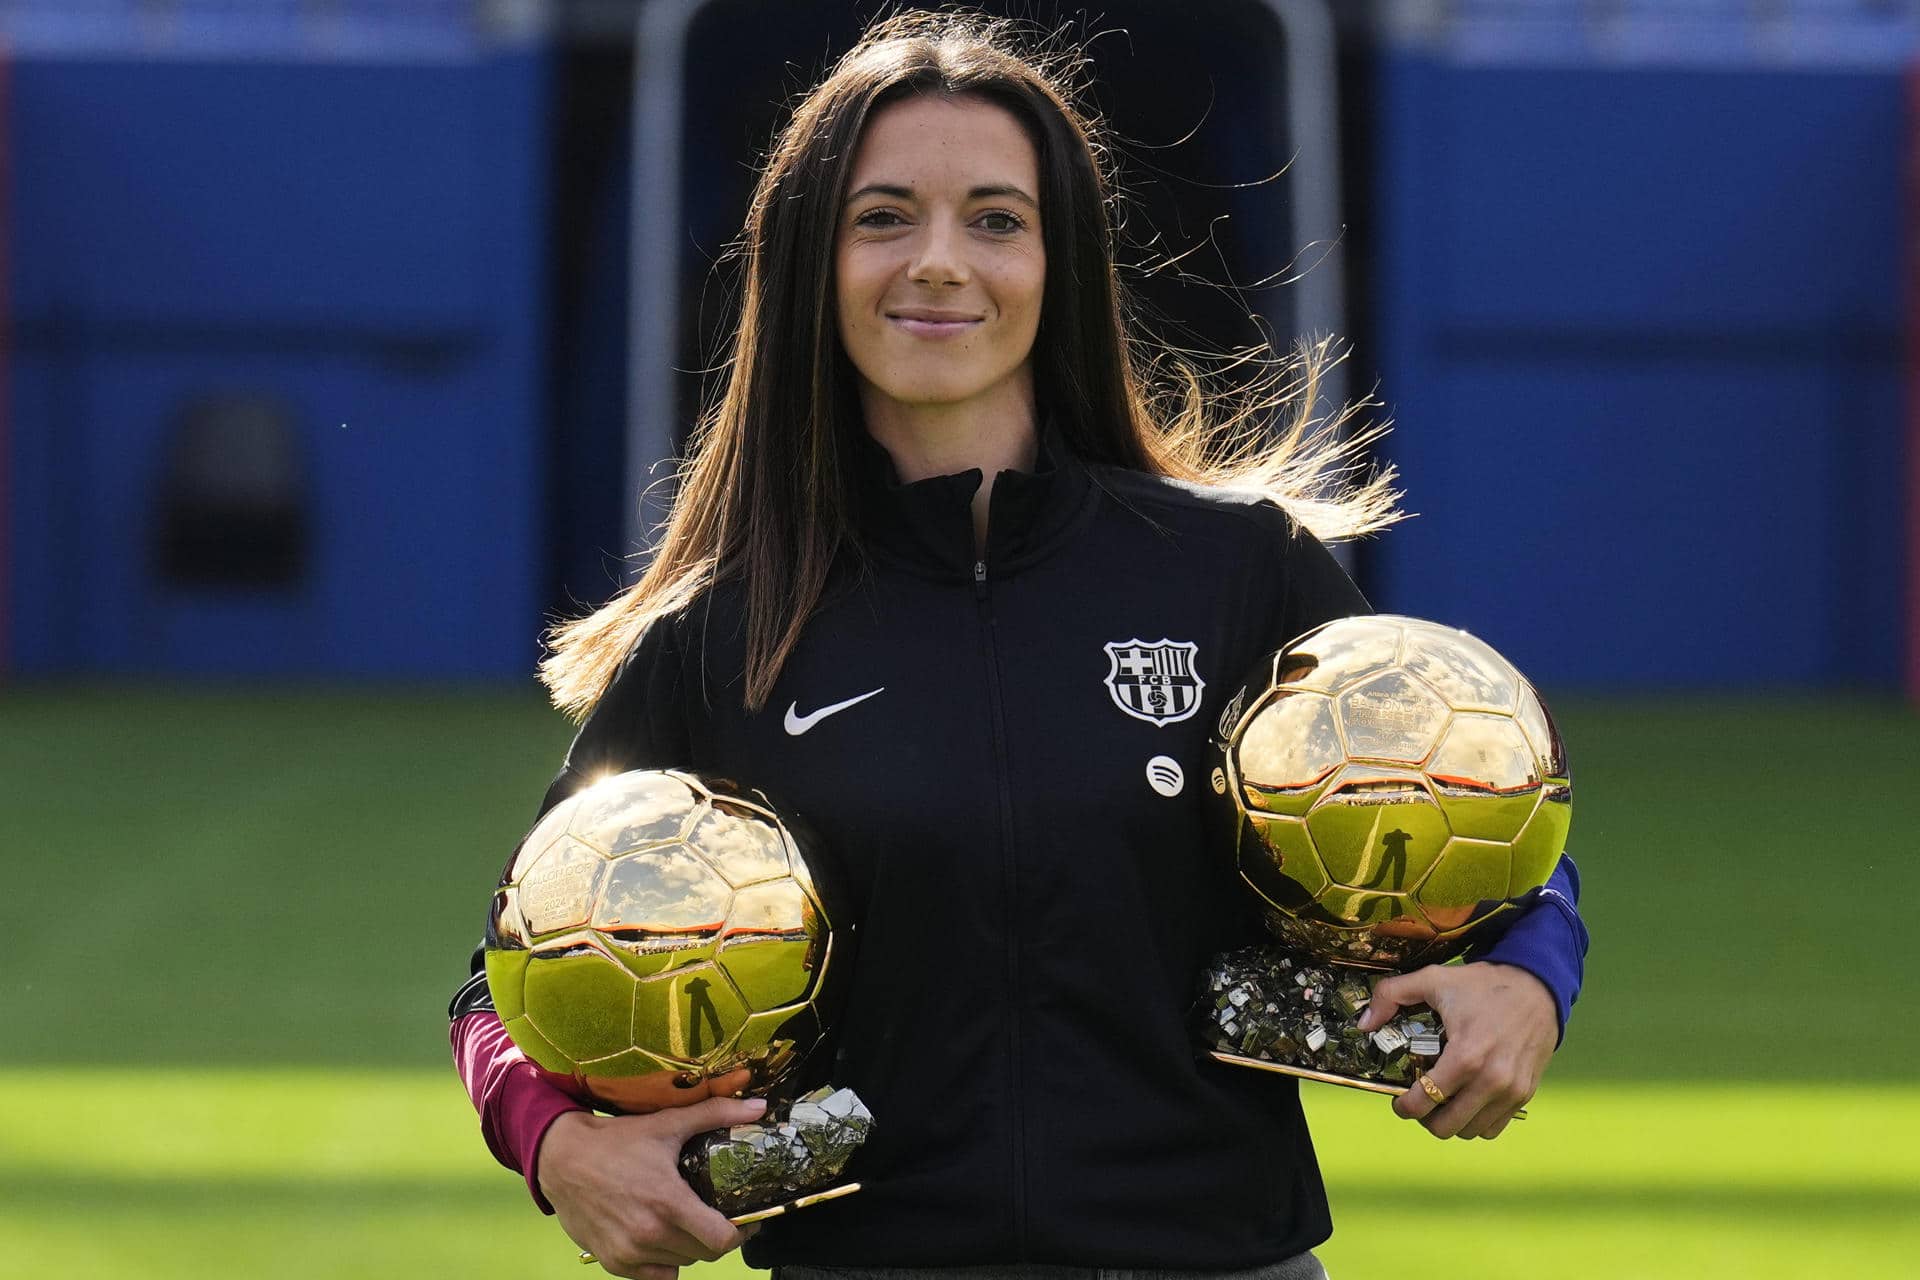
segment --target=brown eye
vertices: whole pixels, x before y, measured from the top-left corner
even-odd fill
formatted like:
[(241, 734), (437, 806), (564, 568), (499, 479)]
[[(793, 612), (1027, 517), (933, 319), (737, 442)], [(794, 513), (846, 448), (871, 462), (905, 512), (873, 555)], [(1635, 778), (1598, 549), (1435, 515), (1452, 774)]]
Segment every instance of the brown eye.
[(1008, 234), (1023, 229), (1025, 225), (1024, 221), (1014, 214), (1006, 211), (992, 211), (982, 216), (984, 221), (990, 219), (1000, 219), (1012, 225), (1001, 228), (988, 228), (1002, 234)]
[(875, 209), (861, 215), (855, 219), (855, 226), (882, 226), (886, 224), (873, 221), (873, 219), (883, 217), (897, 220), (897, 216), (891, 210), (883, 209)]

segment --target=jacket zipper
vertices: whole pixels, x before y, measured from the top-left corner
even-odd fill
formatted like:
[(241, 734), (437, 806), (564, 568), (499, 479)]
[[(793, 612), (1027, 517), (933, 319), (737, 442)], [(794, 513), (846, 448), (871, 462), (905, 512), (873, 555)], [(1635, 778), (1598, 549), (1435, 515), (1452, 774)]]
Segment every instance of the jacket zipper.
[(1017, 918), (1019, 900), (1011, 785), (1000, 664), (985, 559), (979, 559), (973, 565), (974, 590), (988, 668), (989, 696), (1000, 820), (1007, 923), (1006, 964), (1009, 1016), (1007, 1020), (1010, 1085), (1009, 1185), (1013, 1200), (1013, 1227), (1016, 1246), (1023, 1256), (1026, 1242), (1025, 1212), (1024, 1113), (1020, 1083), (1022, 1076), (1019, 995), (1021, 989)]

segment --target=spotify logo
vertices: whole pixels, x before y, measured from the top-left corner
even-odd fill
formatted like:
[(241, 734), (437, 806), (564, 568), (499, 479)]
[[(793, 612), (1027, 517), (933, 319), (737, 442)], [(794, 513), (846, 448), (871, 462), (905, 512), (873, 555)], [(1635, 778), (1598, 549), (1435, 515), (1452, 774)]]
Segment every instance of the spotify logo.
[(1184, 774), (1178, 763), (1168, 756), (1160, 755), (1152, 758), (1146, 766), (1146, 776), (1150, 786), (1160, 795), (1170, 797), (1178, 795), (1184, 786)]

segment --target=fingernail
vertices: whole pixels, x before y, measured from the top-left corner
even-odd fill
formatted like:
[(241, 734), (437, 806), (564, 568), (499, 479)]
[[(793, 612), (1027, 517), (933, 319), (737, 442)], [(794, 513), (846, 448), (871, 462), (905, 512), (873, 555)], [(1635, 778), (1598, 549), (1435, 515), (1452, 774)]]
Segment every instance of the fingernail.
[(758, 1112), (763, 1112), (767, 1105), (766, 1099), (762, 1098), (751, 1098), (746, 1100), (747, 1106), (752, 1110)]

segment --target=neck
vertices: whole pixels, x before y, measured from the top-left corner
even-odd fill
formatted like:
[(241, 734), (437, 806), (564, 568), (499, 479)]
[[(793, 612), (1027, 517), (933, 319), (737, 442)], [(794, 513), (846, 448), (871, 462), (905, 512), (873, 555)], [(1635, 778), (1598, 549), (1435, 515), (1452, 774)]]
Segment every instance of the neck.
[(1024, 381), (985, 401), (962, 404), (914, 405), (884, 397), (869, 387), (863, 387), (863, 408), (868, 433), (888, 452), (903, 483), (978, 468), (984, 478), (971, 503), (976, 553), (984, 552), (991, 493), (997, 475), (1004, 470), (1031, 471), (1038, 451), (1037, 418), (1030, 381)]

